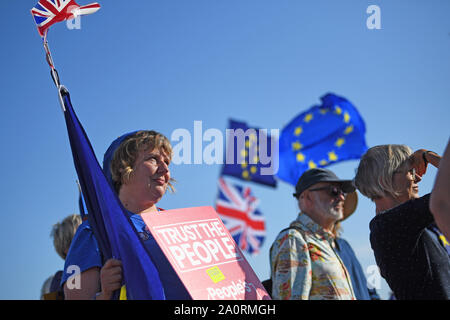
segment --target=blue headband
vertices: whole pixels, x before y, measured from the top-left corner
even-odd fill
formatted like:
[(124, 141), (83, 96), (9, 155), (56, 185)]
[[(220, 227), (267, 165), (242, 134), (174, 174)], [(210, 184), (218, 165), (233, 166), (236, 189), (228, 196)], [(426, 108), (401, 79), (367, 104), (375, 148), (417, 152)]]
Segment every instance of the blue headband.
[(126, 138), (135, 133), (142, 130), (139, 130), (135, 131), (124, 134), (113, 141), (107, 150), (104, 155), (103, 162), (103, 171), (105, 175), (105, 176), (113, 189), (114, 191), (114, 185), (110, 168), (111, 163), (114, 153), (120, 145)]

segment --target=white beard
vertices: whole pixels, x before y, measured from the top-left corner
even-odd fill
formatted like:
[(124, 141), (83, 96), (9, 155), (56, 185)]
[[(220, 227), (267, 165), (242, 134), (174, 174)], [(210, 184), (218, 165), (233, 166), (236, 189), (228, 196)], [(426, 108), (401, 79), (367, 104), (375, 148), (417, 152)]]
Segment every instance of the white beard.
[(337, 221), (343, 219), (343, 210), (341, 209), (337, 209), (333, 207), (331, 207), (328, 212), (331, 215), (336, 218)]
[(325, 216), (332, 217), (337, 221), (342, 220), (343, 218), (343, 208), (337, 208), (335, 207), (336, 203), (333, 203), (329, 205), (319, 201), (318, 197), (317, 200), (318, 200), (316, 204), (320, 212)]

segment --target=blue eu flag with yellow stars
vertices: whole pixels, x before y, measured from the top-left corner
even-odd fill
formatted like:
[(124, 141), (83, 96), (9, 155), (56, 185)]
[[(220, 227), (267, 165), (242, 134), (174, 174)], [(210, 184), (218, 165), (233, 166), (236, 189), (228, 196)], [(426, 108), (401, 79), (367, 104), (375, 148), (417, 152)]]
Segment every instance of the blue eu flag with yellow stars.
[(279, 169), (276, 176), (294, 186), (303, 172), (312, 168), (325, 167), (341, 161), (360, 158), (367, 149), (365, 138), (366, 129), (364, 121), (353, 104), (346, 99), (330, 93), (321, 97), (322, 105), (315, 106), (295, 117), (281, 132), (279, 142)]
[(274, 139), (270, 137), (267, 130), (263, 130), (256, 128), (249, 127), (245, 122), (241, 122), (230, 119), (228, 129), (226, 131), (227, 139), (227, 143), (224, 163), (222, 171), (222, 175), (229, 175), (244, 180), (266, 185), (272, 187), (276, 187), (276, 181), (274, 177), (274, 168), (276, 168), (274, 161), (277, 161), (277, 157), (278, 145)]

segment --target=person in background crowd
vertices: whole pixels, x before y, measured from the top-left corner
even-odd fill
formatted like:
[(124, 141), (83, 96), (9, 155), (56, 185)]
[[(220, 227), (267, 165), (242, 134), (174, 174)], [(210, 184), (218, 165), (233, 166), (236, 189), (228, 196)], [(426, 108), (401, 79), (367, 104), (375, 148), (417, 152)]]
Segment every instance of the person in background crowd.
[(356, 191), (350, 180), (340, 180), (331, 170), (321, 169), (311, 169), (302, 174), (296, 186), (296, 192), (293, 196), (297, 199), (300, 212), (289, 228), (282, 230), (272, 245), (270, 252), (272, 288), (272, 298), (287, 300), (307, 299), (316, 300), (354, 300), (355, 297), (349, 274), (341, 260), (334, 250), (334, 236), (332, 231), (336, 222), (343, 218), (344, 204), (347, 194)]
[(381, 145), (370, 148), (362, 157), (356, 173), (355, 184), (359, 191), (374, 202), (376, 207), (376, 215), (370, 223), (370, 240), (381, 274), (386, 280), (398, 300), (428, 299), (450, 299), (450, 259), (446, 250), (442, 245), (434, 229), (434, 220), (429, 208), (430, 193), (420, 198), (418, 185), (430, 162), (435, 168), (439, 166), (440, 156), (433, 152), (421, 149), (413, 153), (409, 147), (404, 145)]
[[(73, 238), (77, 229), (82, 222), (81, 216), (77, 214), (73, 214), (68, 216), (61, 222), (56, 223), (52, 228), (51, 235), (55, 249), (59, 256), (64, 260), (65, 260)], [(42, 287), (40, 296), (41, 300), (64, 300), (64, 295), (63, 289), (60, 285), (60, 283), (63, 271), (59, 270), (45, 281)]]
[(450, 239), (450, 140), (449, 140), (443, 156), (440, 162), (438, 171), (430, 199), (430, 209), (435, 219), (437, 225), (447, 239)]

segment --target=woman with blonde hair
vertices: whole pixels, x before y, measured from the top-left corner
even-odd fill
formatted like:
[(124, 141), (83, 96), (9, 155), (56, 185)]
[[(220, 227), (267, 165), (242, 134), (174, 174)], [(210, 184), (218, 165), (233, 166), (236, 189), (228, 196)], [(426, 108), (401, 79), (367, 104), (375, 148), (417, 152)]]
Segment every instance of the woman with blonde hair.
[[(121, 136), (112, 143), (104, 155), (103, 170), (107, 179), (113, 188), (123, 206), (130, 215), (130, 219), (143, 242), (146, 249), (157, 269), (163, 286), (166, 299), (190, 299), (189, 295), (167, 259), (146, 226), (140, 214), (148, 212), (159, 214), (160, 210), (156, 205), (164, 195), (168, 188), (173, 189), (169, 166), (172, 158), (172, 148), (168, 139), (163, 135), (155, 131), (135, 131)], [(113, 292), (121, 288), (122, 284), (122, 265), (120, 260), (110, 259), (104, 262), (92, 229), (87, 220), (80, 227), (76, 235), (66, 260), (65, 271), (71, 265), (78, 265), (80, 269), (81, 284), (79, 288), (69, 288), (67, 281), (70, 275), (68, 271), (64, 273), (62, 281), (67, 299), (85, 299), (108, 300), (113, 297)]]
[(370, 223), (370, 241), (380, 273), (384, 277), (397, 298), (401, 300), (424, 299), (450, 299), (450, 258), (445, 248), (440, 241), (439, 231), (434, 224), (434, 220), (429, 208), (430, 194), (420, 197), (418, 184), (426, 171), (428, 162), (438, 168), (440, 160), (440, 156), (433, 152), (422, 149), (413, 152), (407, 145), (378, 145), (369, 149), (361, 159), (355, 179), (356, 186), (361, 193), (372, 200), (376, 206), (376, 215)]

